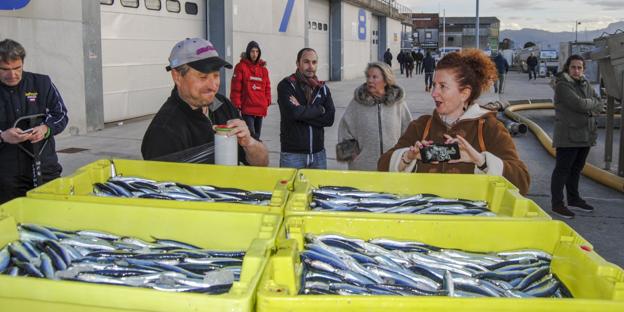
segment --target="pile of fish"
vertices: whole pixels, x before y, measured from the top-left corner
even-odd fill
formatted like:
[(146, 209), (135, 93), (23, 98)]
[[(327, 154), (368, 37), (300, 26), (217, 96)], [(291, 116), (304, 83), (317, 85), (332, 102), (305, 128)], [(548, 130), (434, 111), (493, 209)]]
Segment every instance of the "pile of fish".
[(377, 213), (431, 214), (440, 215), (496, 216), (496, 214), (490, 211), (487, 206), (487, 202), (462, 199), (453, 199), (440, 197), (432, 194), (419, 194), (408, 196), (401, 196), (389, 193), (373, 192), (362, 191), (356, 188), (341, 186), (322, 186), (312, 190), (312, 201), (309, 206), (316, 211), (372, 212)]
[(0, 273), (16, 276), (28, 276), (60, 280), (72, 280), (106, 284), (151, 288), (163, 291), (180, 292), (193, 292), (211, 294), (219, 294), (228, 292), (234, 281), (239, 280), (244, 255), (242, 251), (221, 251), (207, 250), (182, 242), (166, 239), (155, 239), (153, 243), (130, 237), (122, 237), (109, 233), (91, 230), (65, 231), (33, 224), (20, 224), (18, 228), (20, 239), (9, 244), (0, 250)]
[(550, 271), (551, 255), (539, 250), (518, 250), (494, 253), (477, 253), (451, 249), (444, 249), (418, 242), (397, 241), (386, 239), (372, 239), (368, 241), (336, 235), (316, 235), (307, 234), (305, 250), (300, 254), (303, 266), (301, 294), (376, 295), (411, 295), (465, 297), (571, 297), (570, 293), (560, 281)]
[(98, 196), (160, 199), (190, 201), (221, 202), (231, 202), (244, 204), (263, 205), (269, 205), (273, 193), (264, 191), (251, 191), (235, 188), (231, 188), (203, 185), (192, 186), (177, 182), (173, 182), (163, 181), (159, 182), (152, 180), (137, 177), (119, 176), (115, 176), (103, 183), (95, 183), (93, 193)]

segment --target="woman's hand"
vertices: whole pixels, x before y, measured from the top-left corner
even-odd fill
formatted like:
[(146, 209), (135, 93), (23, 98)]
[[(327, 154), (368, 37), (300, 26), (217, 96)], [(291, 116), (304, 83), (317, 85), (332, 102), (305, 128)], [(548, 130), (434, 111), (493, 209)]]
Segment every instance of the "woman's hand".
[(420, 151), (423, 148), (432, 144), (433, 144), (433, 141), (416, 141), (416, 143), (412, 146), (410, 146), (409, 150), (404, 153), (402, 157), (403, 162), (412, 162), (414, 159), (421, 160)]
[(449, 135), (445, 134), (444, 136), (446, 139), (445, 144), (457, 143), (459, 147), (460, 151), (460, 159), (454, 160), (450, 160), (449, 163), (457, 163), (461, 162), (472, 163), (476, 165), (476, 166), (480, 166), (484, 164), (486, 160), (484, 155), (476, 150), (472, 145), (461, 136), (457, 134), (456, 138), (453, 138)]

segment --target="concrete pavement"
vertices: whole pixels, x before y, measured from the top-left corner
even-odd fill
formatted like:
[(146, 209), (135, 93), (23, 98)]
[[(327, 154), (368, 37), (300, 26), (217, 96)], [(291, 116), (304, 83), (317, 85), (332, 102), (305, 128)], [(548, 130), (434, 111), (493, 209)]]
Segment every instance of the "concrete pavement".
[[(596, 207), (595, 213), (579, 213), (575, 219), (565, 221), (592, 243), (599, 254), (608, 260), (624, 267), (624, 240), (622, 236), (624, 227), (624, 194), (608, 188), (582, 176), (580, 186), (582, 194)], [(71, 154), (59, 153), (65, 176), (79, 167), (99, 159), (111, 157), (133, 159), (141, 159), (140, 148), (142, 137), (151, 119), (148, 117), (110, 126), (101, 131), (75, 136), (65, 136), (57, 139), (57, 149), (80, 148), (86, 150)], [(550, 213), (550, 176), (554, 167), (554, 160), (541, 146), (532, 134), (513, 138), (521, 157), (529, 167), (531, 178), (531, 187), (528, 197), (534, 200), (546, 211)], [(501, 95), (493, 93), (493, 90), (482, 96), (479, 102), (484, 103), (500, 99), (506, 100), (551, 99), (553, 94), (546, 78), (528, 81), (527, 75), (509, 71), (506, 82), (505, 93)], [(335, 161), (334, 147), (337, 142), (337, 125), (357, 86), (365, 81), (363, 79), (327, 83), (332, 93), (336, 107), (336, 120), (334, 126), (326, 129), (326, 147), (328, 151), (328, 169), (346, 169), (346, 165)], [(414, 118), (424, 114), (430, 114), (434, 107), (430, 95), (424, 91), (424, 75), (416, 75), (411, 78), (399, 77), (398, 82), (406, 91), (407, 102)], [(270, 165), (277, 167), (279, 162), (279, 110), (276, 105), (272, 105), (263, 123), (262, 138), (269, 150)], [(548, 131), (552, 131), (552, 112), (546, 111), (526, 112)], [(590, 161), (601, 167), (602, 152), (601, 148), (593, 148)], [(614, 150), (619, 149), (616, 142)]]

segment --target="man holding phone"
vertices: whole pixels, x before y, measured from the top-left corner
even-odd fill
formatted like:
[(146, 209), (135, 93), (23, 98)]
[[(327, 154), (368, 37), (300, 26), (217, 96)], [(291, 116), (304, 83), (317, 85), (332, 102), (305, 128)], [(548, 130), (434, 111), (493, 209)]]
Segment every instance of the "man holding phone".
[[(24, 196), (26, 192), (34, 187), (36, 178), (34, 174), (35, 170), (33, 158), (29, 153), (39, 155), (42, 179), (44, 183), (60, 176), (62, 170), (55, 151), (54, 136), (64, 130), (68, 122), (67, 110), (61, 96), (49, 77), (45, 75), (22, 71), (26, 52), (22, 45), (11, 39), (0, 40), (0, 196), (0, 204), (17, 197)], [(32, 115), (39, 115), (41, 118), (27, 118)]]

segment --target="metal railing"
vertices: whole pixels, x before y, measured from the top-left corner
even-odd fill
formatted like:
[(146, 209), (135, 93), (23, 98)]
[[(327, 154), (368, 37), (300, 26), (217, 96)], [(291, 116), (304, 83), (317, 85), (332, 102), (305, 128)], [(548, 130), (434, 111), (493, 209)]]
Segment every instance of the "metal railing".
[(375, 14), (387, 16), (392, 18), (400, 20), (405, 23), (412, 24), (411, 16), (407, 15), (412, 13), (412, 10), (408, 7), (400, 3), (395, 0), (343, 0), (344, 2), (351, 3), (357, 6), (371, 10)]

